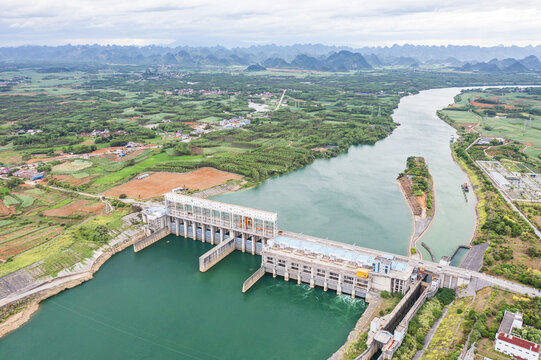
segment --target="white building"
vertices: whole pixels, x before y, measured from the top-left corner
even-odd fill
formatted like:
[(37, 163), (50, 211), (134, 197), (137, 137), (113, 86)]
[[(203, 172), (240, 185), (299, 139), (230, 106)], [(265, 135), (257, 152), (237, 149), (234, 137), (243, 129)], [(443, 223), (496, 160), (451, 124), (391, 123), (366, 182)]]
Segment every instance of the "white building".
[(495, 350), (518, 359), (529, 360), (539, 360), (540, 345), (523, 339), (519, 337), (511, 335), (512, 330), (515, 328), (522, 328), (522, 322), (523, 318), (521, 313), (516, 313), (505, 311), (503, 318), (495, 338)]
[(540, 345), (520, 338), (509, 334), (498, 332), (496, 335), (495, 350), (511, 356), (517, 359), (532, 360), (539, 360)]

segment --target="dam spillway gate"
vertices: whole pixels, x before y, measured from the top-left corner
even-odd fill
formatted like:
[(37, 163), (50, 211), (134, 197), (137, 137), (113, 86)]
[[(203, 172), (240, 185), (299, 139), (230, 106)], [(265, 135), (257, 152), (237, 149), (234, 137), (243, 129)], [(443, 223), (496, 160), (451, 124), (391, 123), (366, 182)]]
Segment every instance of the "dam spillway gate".
[(470, 276), (462, 270), (447, 266), (443, 268), (439, 264), (412, 259), (407, 257), (296, 233), (278, 230), (278, 218), (277, 213), (188, 196), (174, 192), (165, 194), (165, 206), (145, 208), (142, 213), (148, 237), (134, 244), (134, 250), (139, 251), (171, 233), (172, 234), (217, 245), (199, 258), (200, 271), (206, 271), (224, 258), (235, 249), (255, 255), (261, 255), (261, 266), (254, 275), (247, 279), (242, 288), (244, 293), (265, 274), (282, 277), (287, 281), (308, 284), (312, 287), (316, 286), (342, 294), (365, 298), (371, 290), (407, 293), (411, 286), (420, 279), (425, 271), (445, 279), (447, 286), (459, 286), (468, 283)]

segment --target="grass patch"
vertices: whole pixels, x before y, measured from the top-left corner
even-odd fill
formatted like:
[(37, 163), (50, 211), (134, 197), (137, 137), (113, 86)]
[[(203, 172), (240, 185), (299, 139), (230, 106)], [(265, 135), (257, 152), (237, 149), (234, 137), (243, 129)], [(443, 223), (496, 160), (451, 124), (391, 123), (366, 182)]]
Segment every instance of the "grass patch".
[[(451, 304), (445, 316), (438, 327), (430, 343), (427, 348), (429, 350), (446, 348), (450, 347), (456, 332), (460, 323), (464, 317), (467, 309), (472, 300), (471, 296), (466, 298), (458, 298)], [(423, 356), (422, 359), (430, 359), (428, 357)]]

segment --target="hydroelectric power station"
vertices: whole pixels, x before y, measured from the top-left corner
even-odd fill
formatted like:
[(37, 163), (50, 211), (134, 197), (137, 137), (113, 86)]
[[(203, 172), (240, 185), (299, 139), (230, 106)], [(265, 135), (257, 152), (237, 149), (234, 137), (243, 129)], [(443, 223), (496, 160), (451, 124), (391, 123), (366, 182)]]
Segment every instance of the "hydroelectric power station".
[(441, 265), (436, 263), (417, 260), (376, 250), (285, 231), (278, 230), (278, 214), (266, 211), (183, 195), (174, 191), (165, 194), (165, 207), (150, 207), (143, 211), (143, 218), (148, 236), (134, 245), (134, 250), (138, 251), (171, 233), (216, 245), (213, 249), (202, 255), (199, 262), (201, 271), (206, 271), (236, 249), (262, 256), (261, 268), (244, 284), (243, 291), (247, 291), (263, 274), (268, 273), (289, 280), (333, 290), (340, 294), (346, 294), (356, 297), (366, 297), (370, 290), (406, 293), (412, 284), (426, 274), (439, 279), (439, 286), (454, 288), (468, 284), (470, 275), (462, 269)]
[(404, 293), (404, 297), (390, 315), (372, 320), (367, 344), (369, 348), (357, 359), (369, 359), (380, 350), (383, 358), (390, 359), (401, 343), (407, 331), (409, 322), (427, 298), (434, 295), (438, 288), (443, 287), (455, 289), (475, 282), (481, 278), (486, 282), (492, 281), (482, 274), (470, 270), (449, 266), (448, 262), (436, 263), (301, 234), (278, 230), (278, 213), (244, 207), (185, 195), (174, 190), (164, 195), (165, 205), (144, 208), (142, 212), (147, 236), (134, 244), (134, 251), (139, 251), (170, 234), (210, 243), (216, 246), (198, 258), (200, 272), (205, 272), (235, 250), (261, 255), (261, 267), (242, 284), (242, 291), (246, 292), (266, 273), (282, 277), (285, 281), (294, 280), (299, 284), (303, 283), (351, 296), (364, 298), (368, 302), (381, 291)]

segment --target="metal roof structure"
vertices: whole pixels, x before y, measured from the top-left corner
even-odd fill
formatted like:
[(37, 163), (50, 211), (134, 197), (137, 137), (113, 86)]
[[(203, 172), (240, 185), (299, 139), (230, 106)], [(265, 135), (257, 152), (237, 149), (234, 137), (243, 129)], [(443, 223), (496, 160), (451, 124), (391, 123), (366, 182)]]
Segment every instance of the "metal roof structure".
[(171, 192), (166, 194), (165, 195), (165, 200), (168, 201), (180, 203), (223, 212), (227, 212), (238, 215), (248, 217), (260, 219), (267, 221), (276, 222), (277, 220), (277, 213), (245, 207), (242, 206), (229, 204), (216, 201), (198, 198)]

